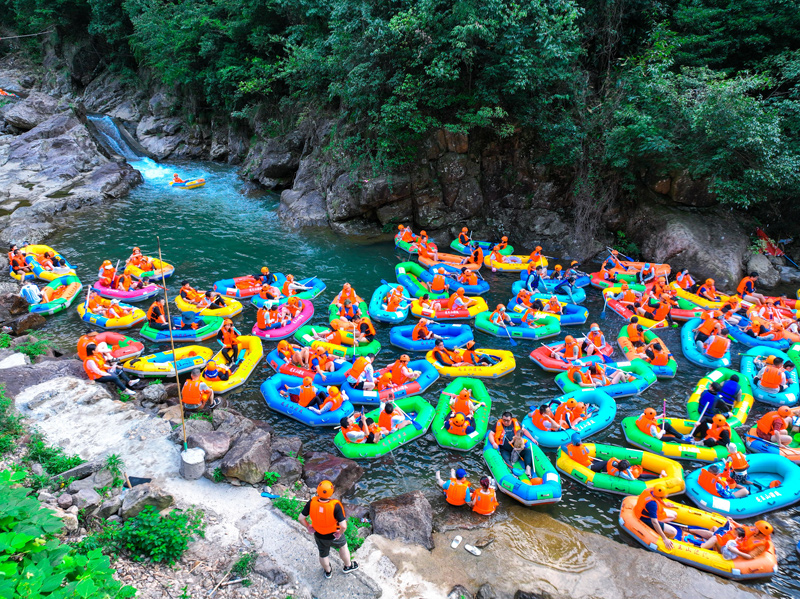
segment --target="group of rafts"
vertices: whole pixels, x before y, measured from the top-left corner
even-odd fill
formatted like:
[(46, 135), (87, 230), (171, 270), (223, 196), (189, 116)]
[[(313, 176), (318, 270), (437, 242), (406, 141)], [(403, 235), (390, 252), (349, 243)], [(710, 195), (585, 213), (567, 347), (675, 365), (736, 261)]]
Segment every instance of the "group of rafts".
[[(236, 374), (226, 381), (208, 381), (221, 394), (244, 384), (263, 356), (262, 339), (279, 342), (266, 358), (277, 374), (261, 384), (262, 393), (269, 408), (310, 426), (338, 426), (334, 444), (347, 458), (377, 458), (425, 434), (432, 425), (436, 441), (448, 450), (469, 451), (482, 443), (485, 460), (501, 491), (526, 505), (553, 503), (562, 498), (559, 472), (595, 489), (624, 495), (619, 524), (646, 547), (705, 570), (738, 580), (772, 575), (778, 566), (768, 524), (744, 528), (752, 556), (727, 559), (716, 549), (734, 534), (728, 516), (751, 517), (790, 505), (800, 499), (800, 438), (788, 436), (796, 416), (788, 411), (800, 398), (796, 372), (781, 366), (800, 358), (794, 300), (773, 297), (754, 302), (755, 279), (748, 277), (739, 295), (727, 296), (716, 291), (711, 280), (697, 286), (685, 271), (668, 284), (669, 266), (625, 261), (613, 251), (598, 273), (582, 274), (575, 264), (550, 270), (539, 246), (529, 255), (515, 256), (505, 237), (499, 243), (473, 242), (466, 230), (450, 245), (459, 255), (442, 253), (424, 234), (401, 227), (394, 244), (417, 259), (396, 265), (396, 283), (382, 282), (367, 304), (347, 283), (330, 304), (328, 327), (307, 325), (314, 313), (313, 299), (326, 289), (318, 278), (299, 279), (263, 268), (260, 273), (218, 281), (204, 294), (185, 284), (175, 302), (181, 314), (173, 318), (172, 337), (178, 343), (198, 343), (218, 334), (224, 321), (242, 312), (241, 300), (249, 298), (259, 311), (251, 335), (238, 337), (239, 356), (229, 366)], [(587, 333), (533, 349), (529, 357), (546, 371), (558, 373), (555, 380), (565, 394), (531, 411), (511, 428), (523, 449), (503, 457), (496, 445), (505, 441), (502, 424), (490, 429), (491, 398), (480, 378), (497, 378), (512, 372), (517, 365), (511, 351), (475, 347), (470, 319), (479, 331), (516, 342), (558, 336), (562, 326), (585, 324), (589, 312), (580, 305), (589, 284), (602, 289), (607, 306), (630, 321), (617, 336), (625, 361), (612, 361), (613, 349), (595, 323)], [(136, 247), (121, 271), (108, 260), (78, 311), (84, 321), (105, 329), (125, 329), (147, 320), (149, 315), (129, 304), (154, 299), (163, 288), (158, 283), (175, 272), (171, 265), (144, 255)], [(700, 381), (687, 403), (687, 419), (658, 417), (655, 410), (621, 420), (625, 437), (639, 449), (581, 442), (612, 424), (616, 415), (615, 399), (641, 393), (660, 378), (676, 376), (677, 364), (656, 331), (684, 320), (681, 338), (684, 356), (694, 363), (715, 369)], [(31, 304), (31, 311), (52, 314), (69, 306), (81, 292), (80, 280), (57, 252), (45, 246), (28, 246), (24, 262), (11, 261), (11, 275), (18, 279), (37, 278), (49, 281), (40, 303)], [(110, 330), (96, 339), (107, 343), (126, 370), (140, 376), (176, 376), (171, 350), (141, 357), (143, 344)], [(510, 302), (491, 311), (481, 296), (490, 288), (479, 272), (483, 265), (495, 271), (521, 273)], [(176, 351), (177, 374), (226, 362), (222, 354), (200, 345), (182, 345)], [(384, 368), (373, 369), (372, 361), (380, 349), (373, 322), (391, 323), (390, 343), (408, 352), (426, 352), (423, 360), (404, 355)], [(642, 510), (647, 500), (656, 501), (682, 540), (670, 540), (642, 522)], [(745, 424), (754, 398), (779, 407), (749, 429), (746, 444), (755, 453), (744, 456), (745, 444), (734, 429)], [(740, 391), (725, 414), (707, 396), (738, 374)], [(420, 396), (442, 375), (455, 378), (442, 392), (435, 408)], [(751, 348), (742, 359), (741, 374), (731, 370), (730, 335)], [(151, 327), (148, 320), (139, 332), (145, 340), (169, 342), (169, 331)], [(664, 501), (663, 497), (685, 492), (704, 510)], [(685, 477), (677, 460), (703, 461), (712, 464)], [(747, 466), (746, 485), (736, 484), (743, 460)], [(556, 468), (541, 448), (557, 448)], [(54, 270), (44, 255), (61, 261), (61, 273)], [(419, 319), (414, 325), (401, 325), (410, 313)], [(530, 468), (521, 458), (529, 450)]]

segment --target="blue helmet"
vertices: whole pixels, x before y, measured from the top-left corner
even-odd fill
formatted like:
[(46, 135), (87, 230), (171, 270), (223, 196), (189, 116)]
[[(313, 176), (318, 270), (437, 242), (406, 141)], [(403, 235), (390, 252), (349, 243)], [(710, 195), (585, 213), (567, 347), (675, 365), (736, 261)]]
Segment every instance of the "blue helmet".
[(456, 477), (457, 479), (461, 479), (465, 477), (467, 473), (466, 472), (463, 468), (460, 468), (456, 470)]
[(573, 433), (571, 437), (571, 440), (572, 444), (580, 444), (581, 442), (581, 438), (579, 434), (577, 433)]

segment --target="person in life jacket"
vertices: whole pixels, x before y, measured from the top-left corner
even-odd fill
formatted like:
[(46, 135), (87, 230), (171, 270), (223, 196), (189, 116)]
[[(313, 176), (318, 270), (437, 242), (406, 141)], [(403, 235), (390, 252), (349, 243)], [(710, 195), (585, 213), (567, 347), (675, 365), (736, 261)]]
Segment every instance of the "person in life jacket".
[(670, 352), (664, 348), (660, 341), (656, 338), (647, 346), (641, 356), (645, 361), (654, 366), (666, 366), (672, 356)]
[(749, 490), (744, 487), (740, 487), (734, 483), (731, 485), (721, 472), (718, 464), (711, 464), (701, 469), (698, 479), (698, 485), (704, 490), (713, 496), (726, 499), (737, 498), (741, 498), (749, 495)]
[(387, 367), (392, 376), (392, 382), (394, 386), (401, 386), (407, 383), (415, 380), (421, 375), (421, 371), (416, 371), (410, 368), (409, 367), (410, 357), (406, 354), (404, 354)]
[(213, 310), (226, 308), (226, 304), (223, 296), (218, 292), (208, 290), (203, 293), (198, 304), (199, 307), (204, 308), (208, 308)]
[(270, 272), (269, 267), (265, 266), (260, 269), (260, 272), (253, 277), (256, 281), (262, 285), (273, 286), (277, 282), (277, 278), (275, 274)]
[(606, 473), (611, 476), (615, 476), (630, 481), (638, 480), (644, 470), (640, 467), (642, 466), (631, 465), (629, 461), (625, 459), (619, 460), (613, 458), (608, 460), (606, 466)]
[(521, 258), (511, 255), (504, 255), (497, 249), (496, 245), (491, 251), (489, 256), (488, 263), (492, 268), (493, 272), (495, 271), (494, 264), (517, 264), (521, 262)]
[[(508, 464), (512, 464), (512, 455), (515, 450), (512, 444), (513, 438), (518, 434), (524, 435), (531, 443), (538, 444), (528, 430), (521, 427), (517, 419), (512, 416), (511, 412), (504, 412), (496, 423), (494, 429), (490, 429), (490, 433), (488, 438), (493, 448), (499, 451), (502, 457)], [(527, 475), (531, 476), (533, 469), (532, 451), (523, 451), (517, 453), (525, 465)]]
[(656, 269), (649, 263), (645, 263), (642, 269), (639, 273), (639, 277), (640, 283), (645, 285), (656, 280)]
[(126, 316), (132, 312), (134, 308), (127, 308), (122, 305), (118, 299), (112, 299), (106, 311), (107, 318), (122, 318)]
[(391, 402), (386, 402), (381, 409), (379, 416), (378, 424), (382, 431), (384, 436), (394, 432), (412, 424), (411, 418)]
[(552, 280), (562, 280), (565, 276), (562, 265), (558, 264), (554, 266), (552, 273), (549, 274), (549, 278)]
[(450, 409), (450, 416), (454, 416), (459, 413), (464, 415), (469, 424), (474, 425), (474, 413), (481, 407), (486, 408), (485, 402), (475, 402), (472, 397), (470, 390), (465, 387), (460, 390), (458, 395), (444, 391), (441, 394), (451, 397), (449, 403)]
[(382, 438), (382, 430), (374, 423), (370, 419), (364, 418), (360, 412), (356, 412), (348, 416), (340, 418), (340, 426), (344, 440), (348, 443), (367, 443), (371, 444), (376, 443)]
[(339, 317), (349, 321), (353, 321), (361, 315), (360, 308), (356, 305), (354, 305), (350, 299), (346, 299), (343, 304), (339, 311)]
[(238, 337), (239, 336), (234, 327), (231, 319), (225, 317), (222, 327), (217, 335), (217, 339), (221, 342), (223, 346), (221, 353), (228, 364), (233, 364), (238, 361), (239, 354)]
[(634, 348), (641, 348), (645, 347), (644, 328), (639, 324), (637, 316), (631, 316), (629, 323), (625, 327), (625, 332)]
[(645, 489), (639, 496), (634, 508), (634, 516), (653, 529), (661, 538), (667, 551), (673, 549), (673, 539), (680, 540), (679, 529), (668, 523), (675, 520), (677, 512), (668, 508), (675, 507), (664, 500), (667, 496), (667, 489), (663, 484), (659, 483), (652, 487)]
[(308, 533), (313, 535), (317, 546), (319, 557), (319, 562), (322, 567), (325, 578), (332, 578), (332, 568), (329, 557), (331, 548), (336, 548), (343, 563), (343, 573), (351, 573), (359, 568), (358, 563), (351, 558), (345, 534), (347, 527), (347, 518), (342, 504), (337, 500), (333, 498), (335, 487), (329, 480), (322, 480), (317, 487), (316, 495), (309, 500), (302, 510), (298, 520), (306, 529)]
[(692, 330), (695, 334), (695, 343), (698, 344), (698, 351), (702, 351), (702, 344), (712, 335), (721, 332), (722, 326), (720, 322), (715, 318), (709, 317), (702, 320), (699, 326)]
[(708, 278), (704, 282), (698, 289), (696, 294), (700, 297), (713, 302), (716, 302), (720, 300), (717, 291), (715, 287), (715, 283), (714, 279)]
[(368, 316), (358, 316), (354, 322), (355, 326), (355, 334), (356, 340), (360, 343), (369, 343), (373, 341), (376, 335), (376, 331)]
[(457, 278), (457, 282), (462, 285), (476, 286), (478, 283), (478, 277), (476, 271), (470, 270), (463, 266), (460, 273)]
[(484, 253), (482, 249), (477, 242), (473, 242), (470, 255), (465, 258), (461, 260), (461, 264), (474, 264), (480, 266), (484, 265)]
[(27, 263), (25, 250), (16, 249), (14, 252), (10, 262), (10, 265), (13, 272), (19, 275), (23, 275), (32, 272), (32, 267)]
[(300, 315), (303, 309), (303, 305), (300, 299), (295, 296), (291, 296), (287, 301), (280, 309), (280, 313), (283, 324), (287, 324), (291, 322)]
[(602, 349), (607, 346), (607, 342), (602, 331), (597, 323), (591, 323), (589, 331), (583, 339), (581, 343), (581, 350), (587, 355), (599, 355)]
[(436, 361), (444, 366), (459, 366), (464, 364), (460, 353), (454, 350), (449, 350), (445, 348), (444, 342), (440, 337), (435, 341), (435, 345), (432, 351), (433, 356)]
[(720, 395), (722, 387), (718, 382), (713, 382), (702, 391), (698, 400), (699, 423), (695, 432), (699, 438), (703, 438), (712, 422), (714, 415), (720, 414), (726, 419), (732, 416), (731, 409), (732, 405), (727, 403)]
[(744, 541), (738, 540), (737, 545), (738, 549), (744, 553), (746, 553), (752, 557), (756, 557), (768, 548), (771, 542), (771, 535), (774, 531), (773, 526), (764, 520), (759, 520), (752, 526), (745, 527), (746, 533)]
[(461, 245), (466, 246), (470, 246), (470, 236), (469, 231), (467, 227), (463, 227), (460, 232), (458, 236), (458, 241)]
[(650, 300), (636, 309), (637, 314), (638, 314), (659, 323), (666, 320), (666, 321), (671, 327), (674, 323), (670, 315), (672, 305), (666, 300), (663, 298), (656, 300), (656, 304), (652, 304)]
[[(788, 386), (787, 378), (783, 368), (783, 359), (776, 356), (759, 356), (754, 359), (754, 365), (760, 368), (758, 374), (754, 377), (754, 381), (766, 390), (775, 393), (785, 391)], [(769, 358), (773, 358), (770, 363)]]
[(469, 435), (475, 432), (475, 427), (467, 421), (465, 415), (461, 413), (458, 413), (445, 419), (444, 426), (445, 430), (454, 435), (461, 436)]
[(592, 457), (590, 451), (583, 443), (580, 434), (573, 432), (570, 438), (570, 443), (561, 448), (566, 454), (571, 459), (580, 465), (594, 472), (604, 472), (607, 468), (607, 461)]
[[(294, 363), (313, 371), (323, 382), (327, 380), (327, 374), (336, 371), (336, 365), (334, 361), (328, 353), (325, 347), (319, 346), (308, 348), (309, 347), (291, 346), (295, 351), (292, 358)], [(300, 363), (297, 362), (299, 356)]]
[(494, 249), (501, 251), (505, 250), (508, 246), (508, 237), (506, 236), (502, 236), (501, 241), (497, 244), (495, 245)]
[(84, 371), (89, 379), (98, 383), (112, 383), (121, 391), (135, 391), (140, 379), (130, 379), (127, 374), (117, 368), (110, 363), (111, 351), (106, 343), (102, 342), (97, 344), (89, 343), (84, 347), (85, 357), (83, 363)]
[(754, 271), (741, 280), (737, 287), (737, 293), (743, 300), (753, 304), (760, 305), (765, 303), (766, 299), (764, 295), (756, 292), (756, 284), (759, 278), (759, 274)]
[[(720, 414), (715, 414), (712, 419), (712, 425), (707, 430), (704, 435), (703, 444), (708, 447), (723, 446), (727, 446), (731, 441), (731, 428), (724, 416)], [(699, 434), (695, 432), (696, 437)]]
[(201, 374), (204, 380), (209, 381), (225, 381), (229, 380), (231, 372), (225, 365), (217, 365), (214, 360), (210, 360), (203, 369)]
[(178, 184), (186, 182), (182, 179), (182, 177), (181, 179), (177, 173), (174, 173), (173, 176), (173, 183), (178, 183)]
[(169, 327), (167, 323), (164, 307), (164, 299), (159, 297), (153, 300), (153, 304), (149, 308), (146, 315), (147, 317), (148, 325), (155, 330), (167, 330)]
[(719, 332), (719, 334), (711, 334), (701, 345), (701, 352), (713, 359), (720, 360), (728, 354), (730, 347), (730, 340), (727, 336), (729, 332), (727, 328), (722, 328)]
[(185, 280), (181, 282), (181, 287), (179, 293), (180, 297), (186, 302), (194, 305), (198, 304), (202, 296), (202, 295), (190, 285), (190, 281)]
[(407, 226), (400, 224), (398, 227), (398, 235), (400, 240), (407, 243), (413, 243), (416, 238), (411, 228)]
[(480, 488), (473, 493), (471, 504), (472, 510), (479, 514), (488, 516), (493, 514), (499, 505), (496, 495), (496, 492), (491, 483), (493, 482), (487, 477), (480, 478)]
[(367, 391), (371, 391), (375, 389), (376, 383), (374, 376), (374, 369), (373, 364), (375, 356), (373, 353), (366, 356), (360, 356), (355, 359), (353, 365), (347, 374), (346, 380), (352, 388)]
[(421, 318), (417, 323), (412, 330), (412, 340), (417, 341), (421, 340), (442, 339), (442, 337), (431, 332), (428, 328), (428, 325), (433, 321), (423, 318)]
[(683, 269), (676, 274), (675, 281), (680, 288), (687, 292), (691, 293), (695, 293), (697, 288), (697, 284), (690, 274), (688, 269)]
[(349, 283), (344, 283), (342, 289), (334, 299), (332, 303), (340, 307), (341, 308), (344, 304), (345, 300), (349, 299), (352, 303), (357, 305), (363, 301), (356, 293), (355, 291)]
[(546, 272), (544, 268), (540, 266), (537, 266), (529, 271), (523, 287), (526, 290), (531, 293), (535, 293), (539, 292), (543, 293), (547, 293), (547, 289), (545, 279)]
[(397, 312), (401, 307), (405, 299), (401, 287), (392, 287), (391, 291), (383, 296), (380, 307), (388, 312)]
[(756, 435), (760, 438), (778, 445), (788, 445), (793, 441), (789, 431), (793, 417), (797, 416), (800, 412), (800, 408), (791, 408), (784, 405), (775, 410), (768, 412), (757, 421), (756, 428)]
[(472, 500), (472, 496), (469, 481), (466, 479), (467, 473), (462, 467), (457, 470), (451, 470), (451, 475), (448, 481), (442, 480), (440, 471), (436, 471), (436, 477), (437, 483), (444, 493), (445, 499), (450, 505), (457, 506), (461, 506), (471, 504)]
[(582, 349), (580, 345), (572, 335), (567, 335), (564, 340), (564, 344), (556, 346), (550, 353), (550, 357), (569, 362), (580, 359), (582, 356)]
[(17, 244), (11, 243), (9, 247), (9, 250), (7, 254), (7, 258), (10, 266), (15, 252), (18, 248)]
[(423, 285), (432, 293), (442, 294), (447, 292), (449, 288), (445, 278), (445, 269), (443, 268), (433, 269), (433, 279), (428, 283), (423, 282)]
[(651, 407), (647, 407), (635, 422), (636, 427), (644, 434), (665, 442), (689, 442), (691, 437), (684, 435), (679, 432), (666, 420), (659, 424), (656, 410)]
[(492, 366), (494, 363), (492, 359), (485, 353), (479, 353), (476, 349), (476, 344), (474, 340), (470, 340), (465, 345), (465, 349), (461, 352), (460, 357), (462, 363), (475, 366)]
[(476, 299), (465, 296), (465, 291), (463, 287), (459, 287), (449, 298), (447, 304), (447, 309), (452, 310), (467, 309), (476, 303)]
[(555, 419), (550, 403), (544, 403), (526, 415), (537, 429), (547, 431), (557, 431), (566, 428), (563, 424)]
[(551, 295), (544, 307), (544, 311), (553, 314), (558, 315), (562, 314), (563, 310), (562, 304), (558, 299), (556, 295)]
[(745, 456), (733, 442), (727, 445), (728, 456), (725, 460), (726, 468), (729, 471), (734, 482), (739, 485), (751, 485), (754, 483), (748, 479), (749, 462)]
[(571, 397), (566, 401), (562, 401), (558, 406), (553, 416), (554, 420), (559, 423), (561, 429), (571, 428), (575, 424), (572, 420), (573, 411), (577, 408), (578, 403), (576, 399)]
[(625, 281), (622, 281), (619, 287), (620, 291), (615, 294), (607, 294), (610, 298), (625, 304), (632, 304), (641, 300), (642, 298), (642, 293), (631, 289), (629, 283)]
[(510, 316), (506, 313), (504, 304), (497, 304), (496, 309), (490, 314), (489, 319), (490, 323), (503, 328), (510, 326), (514, 326)]
[(183, 385), (181, 393), (181, 400), (185, 410), (195, 410), (213, 409), (219, 405), (220, 400), (214, 397), (214, 391), (202, 380), (201, 371), (198, 367), (192, 370), (190, 377)]

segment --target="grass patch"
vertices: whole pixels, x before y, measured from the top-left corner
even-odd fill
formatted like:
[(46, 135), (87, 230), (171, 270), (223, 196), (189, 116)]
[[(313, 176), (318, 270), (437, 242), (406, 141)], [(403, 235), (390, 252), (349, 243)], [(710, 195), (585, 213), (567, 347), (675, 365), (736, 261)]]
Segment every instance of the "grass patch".
[(358, 535), (359, 530), (370, 526), (370, 523), (366, 522), (361, 522), (361, 520), (353, 516), (347, 517), (347, 527), (345, 531), (345, 535), (350, 551), (355, 551), (362, 546), (364, 539)]
[(287, 492), (282, 496), (273, 500), (273, 506), (293, 520), (297, 520), (299, 517), (303, 509), (303, 502), (291, 496)]

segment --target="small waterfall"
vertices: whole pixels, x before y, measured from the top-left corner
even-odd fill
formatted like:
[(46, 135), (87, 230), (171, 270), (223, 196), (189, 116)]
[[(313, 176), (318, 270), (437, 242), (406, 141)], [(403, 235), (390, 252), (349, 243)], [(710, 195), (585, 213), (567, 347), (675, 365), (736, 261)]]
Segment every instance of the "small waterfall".
[(117, 126), (109, 116), (102, 115), (87, 115), (87, 117), (94, 125), (98, 133), (101, 137), (101, 141), (106, 145), (108, 149), (130, 161), (138, 160), (142, 157), (128, 145), (123, 138)]

